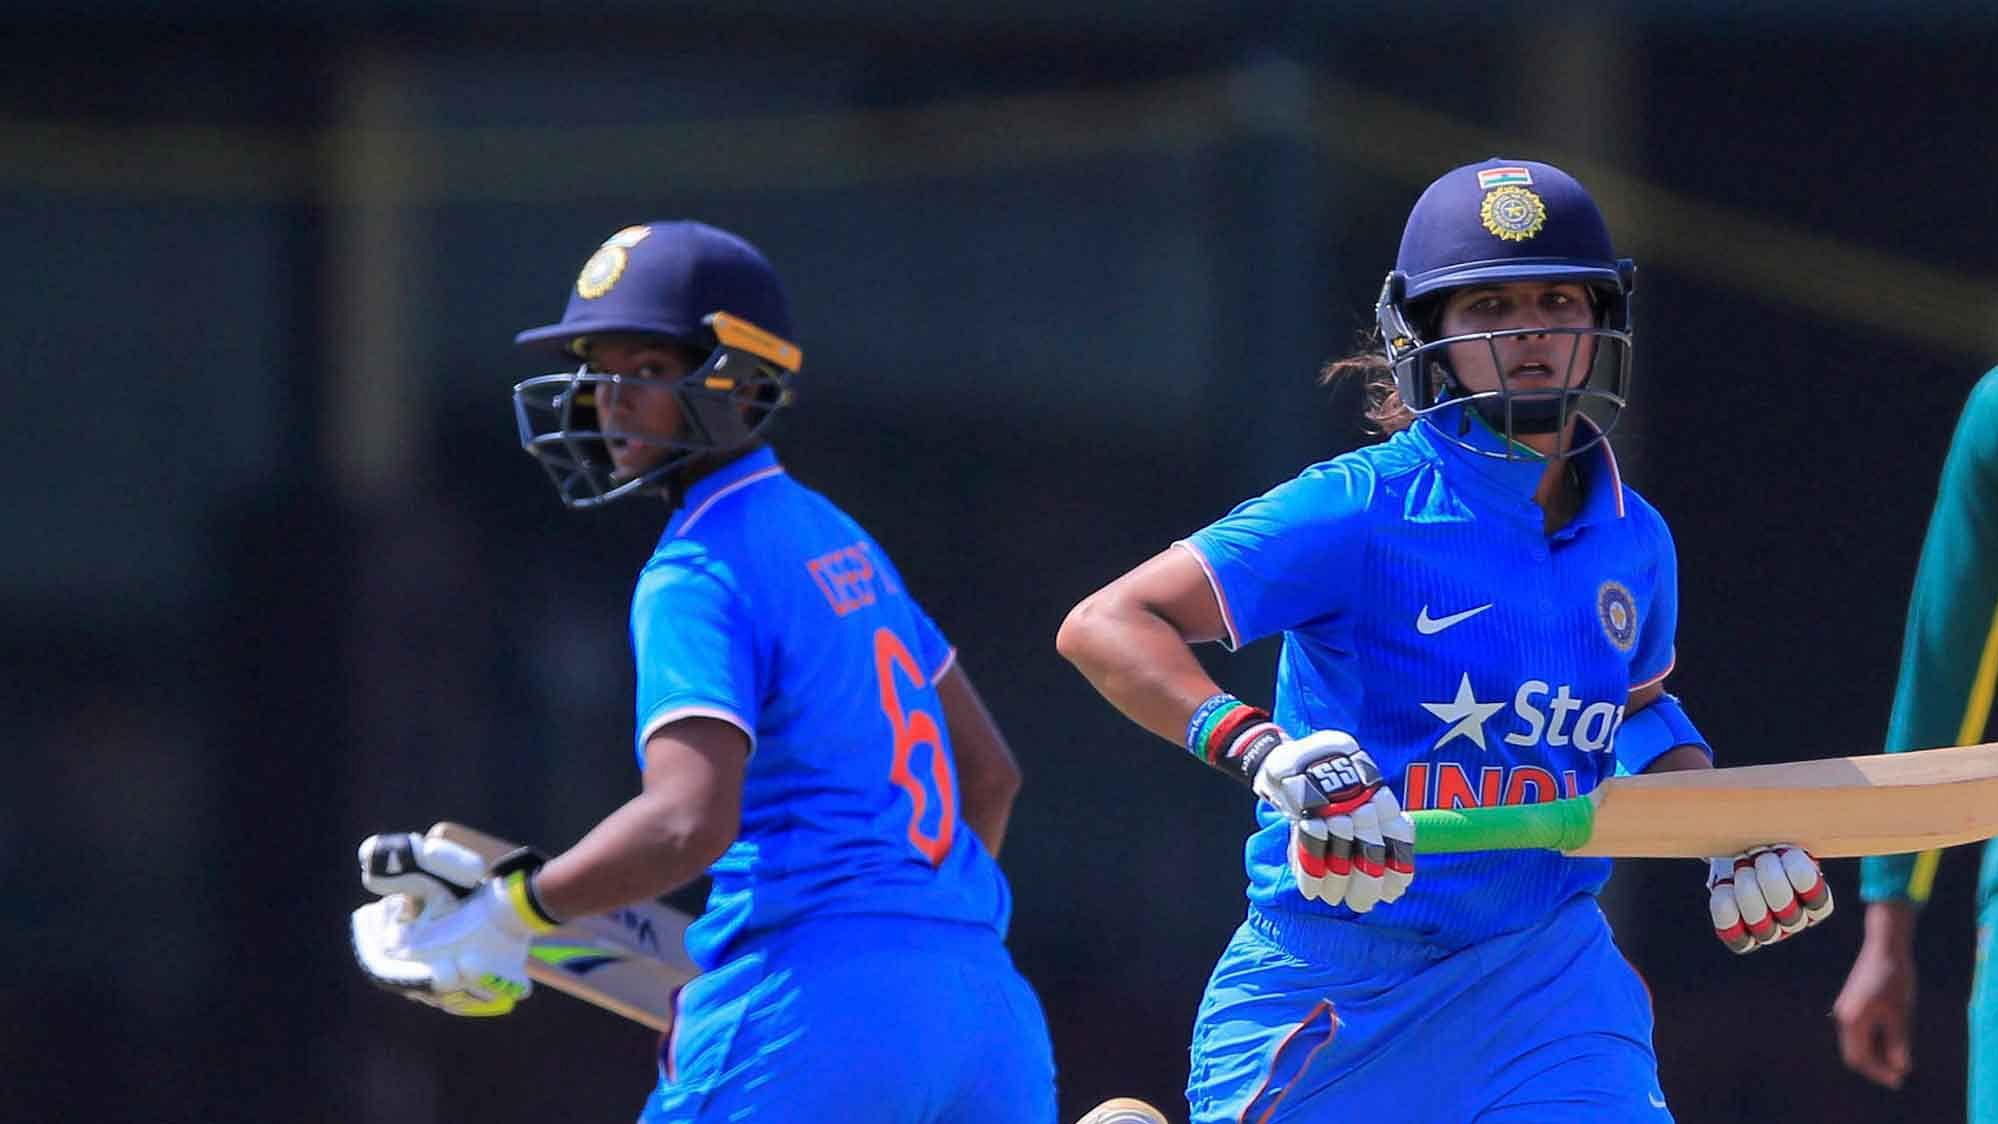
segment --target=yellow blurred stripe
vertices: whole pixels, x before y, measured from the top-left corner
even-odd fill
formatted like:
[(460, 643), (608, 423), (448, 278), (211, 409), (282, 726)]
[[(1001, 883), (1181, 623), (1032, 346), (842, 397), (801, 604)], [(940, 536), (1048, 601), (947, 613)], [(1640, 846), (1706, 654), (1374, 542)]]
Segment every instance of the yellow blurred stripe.
[[(911, 108), (700, 118), (632, 125), (335, 129), (304, 137), (273, 130), (184, 127), (125, 127), (0, 118), (0, 186), (134, 198), (323, 202), (336, 205), (414, 205), (452, 202), (549, 203), (599, 193), (605, 179), (684, 191), (839, 188), (988, 174), (1124, 155), (1194, 152), (1247, 136), (1288, 136), (1326, 158), (1419, 188), (1449, 166), (1488, 152), (1530, 150), (1568, 168), (1589, 184), (1611, 219), (1622, 249), (1642, 262), (1945, 352), (1983, 357), (1998, 347), (1998, 282), (1823, 236), (1771, 218), (1703, 202), (1550, 145), (1448, 116), (1285, 63), (1172, 80), (1069, 91), (960, 99)], [(336, 174), (354, 152), (391, 157), (406, 174), (385, 177)], [(662, 165), (658, 153), (703, 152), (703, 159)], [(589, 163), (560, 157), (580, 151), (596, 154)]]

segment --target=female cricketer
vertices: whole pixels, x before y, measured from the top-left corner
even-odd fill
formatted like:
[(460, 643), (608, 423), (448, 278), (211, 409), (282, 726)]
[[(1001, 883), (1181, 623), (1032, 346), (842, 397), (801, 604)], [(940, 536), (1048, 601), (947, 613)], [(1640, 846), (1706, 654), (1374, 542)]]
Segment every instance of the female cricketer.
[[(1615, 773), (1712, 767), (1709, 746), (1663, 683), (1672, 668), (1677, 610), (1674, 546), (1659, 514), (1622, 482), (1607, 437), (1629, 395), (1633, 265), (1616, 257), (1601, 212), (1577, 180), (1545, 163), (1496, 159), (1448, 171), (1417, 199), (1377, 306), (1378, 346), (1329, 366), (1328, 376), (1368, 379), (1372, 417), (1390, 439), (1313, 466), (1160, 553), (1074, 607), (1057, 646), (1122, 713), (1255, 791), (1258, 826), (1246, 844), (1249, 910), (1209, 980), (1194, 1030), (1188, 1091), (1193, 1121), (1384, 1120), (1498, 1124), (1671, 1120), (1656, 1070), (1648, 995), (1615, 946), (1595, 899), (1611, 864), (1538, 851), (1418, 856), (1406, 809), (1543, 801), (1588, 791)], [(1717, 934), (1738, 952), (1773, 943), (1829, 915), (1832, 899), (1813, 858), (1794, 846), (1774, 845), (1709, 863), (1707, 899)], [(1230, 648), (1282, 633), (1273, 716), (1218, 689), (1188, 645), (1217, 640)]]
[[(638, 579), (629, 617), (637, 668), (636, 751), (643, 789), (559, 857), (503, 862), (456, 907), (406, 922), (376, 903), (355, 914), (356, 954), (375, 979), (458, 1014), (502, 1014), (530, 989), (524, 965), (530, 937), (564, 920), (666, 893), (707, 871), (713, 882), (706, 912), (687, 931), (688, 954), (704, 971), (683, 989), (642, 1121), (813, 1120), (1050, 1124), (1056, 1111), (1052, 1051), (1041, 1007), (1003, 945), (1012, 899), (996, 860), (1020, 776), (1009, 749), (948, 644), (878, 544), (838, 507), (790, 477), (762, 436), (801, 364), (785, 291), (762, 253), (732, 234), (695, 222), (654, 222), (617, 231), (582, 266), (560, 323), (519, 333), (518, 343), (568, 354), (577, 368), (519, 383), (514, 398), (523, 446), (544, 465), (568, 507), (591, 507), (634, 494), (663, 499), (671, 515)], [(422, 889), (447, 867), (420, 835), (371, 836), (361, 847), (364, 884), (379, 894)]]

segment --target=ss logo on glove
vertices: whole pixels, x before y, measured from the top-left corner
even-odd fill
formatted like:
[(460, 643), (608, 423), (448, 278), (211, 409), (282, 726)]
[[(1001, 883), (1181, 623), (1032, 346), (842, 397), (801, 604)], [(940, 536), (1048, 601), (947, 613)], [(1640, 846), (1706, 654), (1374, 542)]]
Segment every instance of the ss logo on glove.
[(1321, 816), (1336, 814), (1365, 803), (1382, 783), (1378, 768), (1363, 749), (1352, 755), (1343, 754), (1322, 760), (1307, 767), (1305, 775), (1316, 785), (1318, 802), (1314, 805), (1306, 803), (1301, 810), (1308, 814), (1315, 813)]

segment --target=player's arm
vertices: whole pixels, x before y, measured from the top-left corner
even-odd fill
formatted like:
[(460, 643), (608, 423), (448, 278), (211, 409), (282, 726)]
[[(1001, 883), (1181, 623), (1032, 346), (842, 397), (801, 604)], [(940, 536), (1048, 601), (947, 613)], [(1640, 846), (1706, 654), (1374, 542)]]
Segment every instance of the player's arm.
[(1186, 550), (1176, 547), (1161, 552), (1077, 604), (1066, 617), (1057, 635), (1057, 648), (1115, 708), (1139, 725), (1176, 745), (1182, 744), (1187, 721), (1205, 700), (1221, 692), (1192, 651), (1190, 644), (1217, 641), (1228, 635), (1220, 606), (1200, 563)]
[[(1713, 768), (1713, 761), (1707, 748), (1702, 744), (1683, 742), (1667, 749), (1642, 769), (1641, 773), (1659, 773)], [(1625, 720), (1627, 723), (1665, 695), (1662, 680), (1639, 688), (1631, 692), (1626, 703)]]
[(459, 1015), (503, 1015), (530, 992), (527, 963), (530, 942), (566, 921), (653, 897), (687, 882), (716, 859), (736, 836), (748, 738), (737, 726), (715, 719), (689, 716), (664, 725), (647, 739), (643, 790), (562, 855), (545, 862), (525, 848), (503, 858), (485, 875), (483, 859), (462, 846), (421, 834), (399, 833), (372, 836), (362, 842), (359, 854), (363, 885), (383, 897), (353, 912), (349, 929), (357, 961), (377, 984)]
[(1115, 708), (1154, 734), (1188, 749), (1208, 764), (1248, 784), (1293, 822), (1289, 859), (1301, 894), (1362, 912), (1400, 897), (1413, 877), (1413, 829), (1371, 757), (1345, 731), (1327, 730), (1292, 741), (1262, 712), (1221, 691), (1193, 654), (1190, 643), (1221, 640), (1230, 634), (1218, 596), (1199, 560), (1187, 548), (1175, 547), (1160, 553), (1084, 600), (1069, 613), (1057, 635), (1057, 648)]
[(739, 829), (741, 798), (750, 746), (743, 731), (731, 723), (707, 717), (686, 717), (660, 728), (646, 741), (642, 791), (603, 820), (572, 848), (546, 863), (533, 878), (534, 893), (550, 915), (563, 920), (596, 913), (672, 891), (700, 876), (733, 842)]
[(1014, 755), (968, 675), (955, 660), (935, 684), (943, 708), (955, 764), (960, 797), (960, 815), (993, 856), (999, 855), (1014, 801), (1022, 785), (1022, 774)]

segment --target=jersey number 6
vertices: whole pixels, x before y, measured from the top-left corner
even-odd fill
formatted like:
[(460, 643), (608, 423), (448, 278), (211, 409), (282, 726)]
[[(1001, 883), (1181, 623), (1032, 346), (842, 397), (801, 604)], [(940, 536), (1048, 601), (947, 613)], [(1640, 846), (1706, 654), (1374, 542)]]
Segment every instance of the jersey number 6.
[[(904, 711), (897, 688), (896, 669), (900, 669), (917, 689), (927, 685), (914, 659), (898, 636), (888, 628), (879, 628), (874, 635), (874, 651), (881, 708), (890, 721), (895, 737), (891, 781), (910, 795), (912, 810), (907, 833), (909, 843), (934, 865), (940, 864), (952, 847), (956, 819), (956, 799), (950, 762), (944, 749), (942, 733), (933, 714), (919, 708)], [(927, 783), (910, 769), (912, 754), (918, 747), (927, 747), (931, 779)], [(934, 795), (939, 808), (935, 834), (925, 834), (922, 825)]]

